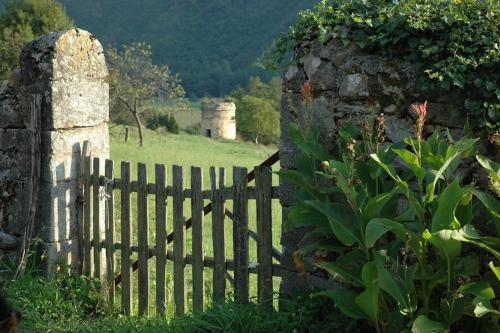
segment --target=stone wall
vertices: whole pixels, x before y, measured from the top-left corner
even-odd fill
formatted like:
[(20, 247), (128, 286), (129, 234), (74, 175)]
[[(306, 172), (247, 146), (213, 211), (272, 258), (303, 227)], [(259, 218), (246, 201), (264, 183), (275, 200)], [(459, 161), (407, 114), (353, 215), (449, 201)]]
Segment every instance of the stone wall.
[(109, 140), (107, 123), (109, 119), (109, 96), (108, 73), (102, 47), (93, 35), (80, 29), (72, 29), (61, 33), (51, 33), (28, 44), (23, 50), (20, 61), (20, 69), (15, 71), (9, 83), (0, 94), (0, 182), (14, 185), (9, 187), (1, 183), (3, 196), (8, 199), (2, 204), (7, 207), (0, 213), (0, 228), (19, 237), (23, 234), (27, 217), (26, 189), (31, 187), (26, 183), (33, 167), (29, 162), (31, 149), (30, 102), (33, 94), (41, 94), (41, 166), (39, 202), (36, 218), (36, 229), (46, 248), (49, 268), (58, 261), (74, 265), (77, 246), (76, 226), (78, 171), (80, 167), (83, 141), (89, 141), (91, 156), (109, 158)]
[[(384, 58), (378, 55), (368, 54), (353, 46), (345, 46), (339, 41), (333, 39), (324, 44), (314, 41), (307, 42), (296, 50), (295, 55), (296, 63), (290, 66), (284, 76), (283, 83), (284, 98), (282, 102), (281, 117), (280, 161), (282, 169), (295, 169), (296, 148), (287, 133), (290, 123), (298, 120), (302, 126), (314, 126), (320, 130), (322, 143), (332, 151), (335, 147), (335, 134), (338, 127), (350, 120), (360, 123), (371, 112), (384, 113), (388, 140), (396, 143), (413, 132), (414, 122), (409, 108), (412, 103), (428, 100), (428, 117), (425, 132), (430, 133), (438, 127), (449, 127), (452, 134), (458, 137), (466, 121), (463, 109), (463, 97), (458, 94), (451, 93), (445, 96), (434, 93), (420, 97), (415, 85), (416, 68), (411, 64)], [(302, 293), (313, 287), (321, 286), (325, 282), (314, 278), (304, 279), (294, 273), (287, 273), (283, 278), (281, 288), (282, 294)], [(305, 230), (296, 230), (282, 233), (284, 265), (292, 269), (294, 268), (292, 256)], [(281, 179), (281, 202), (283, 206), (283, 221), (286, 223), (288, 209), (293, 201), (294, 186)], [(314, 97), (310, 106), (305, 107), (299, 94), (306, 79), (311, 82)], [(306, 267), (313, 269), (312, 261), (306, 260)]]
[(202, 131), (202, 135), (213, 138), (217, 138), (233, 140), (236, 139), (236, 107), (233, 102), (221, 101), (212, 99), (210, 100), (204, 100), (201, 105), (202, 113), (201, 125)]

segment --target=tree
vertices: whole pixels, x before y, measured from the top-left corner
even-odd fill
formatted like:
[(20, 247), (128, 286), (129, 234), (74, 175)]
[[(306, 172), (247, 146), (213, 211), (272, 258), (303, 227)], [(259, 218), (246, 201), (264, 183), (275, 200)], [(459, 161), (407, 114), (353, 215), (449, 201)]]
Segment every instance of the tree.
[(236, 105), (237, 131), (241, 137), (254, 141), (257, 143), (260, 141), (264, 143), (274, 143), (278, 141), (280, 133), (279, 122), (279, 113), (282, 93), (281, 78), (273, 78), (267, 83), (263, 82), (257, 77), (252, 77), (249, 81), (247, 88), (237, 88), (232, 92), (231, 96), (234, 100)]
[(59, 31), (67, 29), (73, 26), (73, 22), (67, 15), (64, 7), (57, 0), (6, 0), (4, 13), (0, 17), (0, 80), (9, 78), (11, 72), (18, 64), (20, 53), (25, 44), (30, 41), (51, 31)]
[(157, 65), (152, 62), (152, 56), (151, 47), (144, 43), (134, 43), (130, 45), (124, 45), (121, 51), (112, 48), (107, 51), (107, 57), (110, 74), (110, 87), (111, 109), (112, 115), (121, 113), (123, 109), (119, 106), (124, 106), (132, 115), (139, 131), (140, 145), (144, 146), (144, 137), (142, 128), (141, 113), (141, 108), (146, 102), (150, 101), (154, 98), (171, 99), (184, 96), (184, 90), (177, 75), (172, 74), (166, 65)]
[(238, 131), (244, 138), (251, 139), (257, 144), (261, 141), (265, 143), (274, 142), (278, 140), (280, 132), (279, 125), (279, 114), (270, 100), (252, 96), (246, 95), (237, 101), (237, 109), (236, 118)]

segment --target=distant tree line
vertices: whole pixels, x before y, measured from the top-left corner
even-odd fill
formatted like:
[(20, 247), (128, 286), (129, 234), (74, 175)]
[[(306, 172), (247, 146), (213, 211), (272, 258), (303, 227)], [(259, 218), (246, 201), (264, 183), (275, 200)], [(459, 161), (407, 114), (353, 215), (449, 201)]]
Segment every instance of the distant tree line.
[[(145, 144), (143, 125), (153, 129), (162, 127), (172, 133), (179, 132), (179, 126), (172, 115), (163, 114), (150, 106), (152, 100), (171, 101), (184, 97), (185, 91), (178, 74), (174, 73), (169, 66), (155, 64), (151, 45), (143, 42), (124, 45), (119, 49), (110, 47), (105, 51), (110, 74), (110, 115), (113, 122), (123, 124), (135, 124), (138, 129), (141, 145)], [(73, 26), (73, 22), (66, 14), (65, 9), (57, 0), (7, 0), (0, 18), (0, 80), (9, 79), (11, 71), (18, 66), (20, 52), (26, 43), (48, 32), (64, 30)], [(281, 97), (281, 80), (275, 77), (264, 83), (258, 76), (250, 78), (246, 87), (233, 89), (229, 96), (235, 101), (237, 109), (237, 123), (238, 133), (241, 138), (258, 143), (277, 143), (279, 136), (279, 109)], [(245, 82), (245, 75), (241, 75), (236, 81), (228, 80), (222, 72), (230, 73), (232, 65), (226, 61), (222, 61), (216, 66), (205, 64), (202, 69), (194, 65), (190, 70), (203, 72), (209, 85), (218, 81), (216, 90), (210, 91), (215, 97), (229, 90), (240, 82)], [(208, 91), (204, 87), (200, 91)]]
[(64, 8), (57, 0), (7, 0), (0, 16), (0, 81), (9, 79), (12, 71), (18, 66), (19, 58), (22, 49), (26, 43), (51, 31), (58, 31), (67, 29), (73, 26), (73, 21), (68, 17)]

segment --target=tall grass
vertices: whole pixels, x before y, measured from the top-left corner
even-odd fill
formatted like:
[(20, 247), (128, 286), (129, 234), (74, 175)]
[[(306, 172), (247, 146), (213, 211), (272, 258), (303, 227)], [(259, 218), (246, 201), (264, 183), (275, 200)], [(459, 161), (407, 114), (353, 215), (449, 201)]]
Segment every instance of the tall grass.
[(120, 314), (117, 309), (106, 305), (99, 293), (98, 281), (84, 277), (68, 275), (62, 271), (49, 278), (36, 270), (28, 269), (26, 273), (18, 279), (10, 282), (6, 292), (9, 302), (22, 312), (23, 319), (19, 331), (21, 333), (49, 332), (54, 333), (164, 333), (225, 332), (229, 333), (306, 332), (348, 332), (352, 333), (369, 332), (361, 329), (351, 319), (343, 318), (332, 306), (328, 299), (308, 297), (284, 300), (280, 310), (263, 313), (256, 304), (241, 305), (236, 304), (229, 298), (224, 305), (211, 305), (203, 312), (191, 314), (181, 318), (168, 317), (126, 317)]

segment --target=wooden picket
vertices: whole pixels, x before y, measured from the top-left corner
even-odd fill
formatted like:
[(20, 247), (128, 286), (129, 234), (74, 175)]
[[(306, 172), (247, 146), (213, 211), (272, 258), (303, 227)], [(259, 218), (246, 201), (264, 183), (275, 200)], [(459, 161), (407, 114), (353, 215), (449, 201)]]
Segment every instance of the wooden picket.
[(122, 278), (121, 285), (121, 303), (123, 312), (129, 316), (132, 312), (132, 291), (131, 268), (131, 228), (130, 185), (130, 162), (122, 162), (121, 167), (121, 274)]
[[(257, 274), (257, 300), (264, 311), (270, 309), (273, 303), (273, 276), (281, 276), (280, 253), (272, 245), (272, 200), (278, 198), (278, 188), (272, 186), (272, 172), (270, 166), (258, 166), (248, 175), (246, 168), (233, 167), (233, 186), (225, 186), (225, 168), (210, 168), (210, 189), (204, 190), (203, 169), (193, 166), (190, 171), (190, 189), (184, 189), (185, 174), (181, 166), (172, 166), (172, 185), (167, 184), (167, 173), (165, 165), (155, 164), (154, 183), (148, 183), (147, 166), (141, 163), (137, 165), (137, 180), (131, 180), (130, 162), (121, 162), (120, 178), (114, 177), (114, 162), (107, 159), (104, 164), (97, 158), (85, 157), (83, 167), (83, 273), (87, 275), (103, 279), (110, 303), (119, 300), (123, 314), (132, 315), (136, 303), (138, 315), (147, 315), (150, 307), (150, 293), (154, 293), (153, 301), (158, 315), (165, 315), (167, 306), (167, 261), (173, 262), (173, 298), (176, 316), (183, 316), (188, 310), (187, 291), (192, 291), (192, 311), (202, 311), (205, 305), (206, 268), (212, 268), (212, 300), (220, 304), (225, 301), (227, 288), (226, 281), (230, 281), (234, 289), (235, 301), (241, 303), (251, 302), (249, 274)], [(213, 257), (205, 256), (206, 246), (204, 237), (205, 223), (204, 216), (212, 212), (212, 235)], [(249, 200), (255, 200), (257, 213), (256, 232), (249, 229)], [(249, 263), (249, 241), (257, 241), (257, 263)], [(154, 281), (155, 289), (150, 288), (150, 271), (153, 267), (148, 263), (151, 256), (156, 258)], [(154, 208), (155, 224), (150, 224), (148, 206), (150, 197), (154, 197)], [(186, 284), (186, 265), (191, 265), (192, 287)], [(232, 244), (227, 244), (224, 233), (229, 226), (233, 233)], [(184, 214), (185, 204), (189, 199), (192, 218), (186, 220)], [(172, 198), (172, 222), (167, 220), (168, 197)], [(132, 193), (136, 193), (138, 197), (134, 201), (137, 206), (136, 215), (131, 215)], [(191, 249), (186, 249), (187, 230), (192, 226)], [(133, 272), (137, 269), (137, 296), (133, 292)], [(234, 259), (227, 258), (227, 246), (233, 247)], [(119, 283), (121, 293), (115, 296), (115, 287)], [(115, 207), (114, 200), (119, 193), (120, 204)], [(133, 253), (137, 253), (137, 263), (131, 261)], [(120, 229), (118, 242), (115, 236), (115, 228)], [(120, 220), (116, 219), (115, 208), (119, 209)], [(166, 233), (170, 224), (173, 229), (173, 234)], [(104, 215), (104, 226), (100, 225), (101, 215)], [(255, 186), (249, 185), (255, 174)], [(154, 228), (154, 237), (150, 237), (150, 228)], [(104, 165), (104, 174), (100, 175), (101, 165)], [(172, 242), (172, 249), (167, 245)], [(118, 271), (119, 277), (114, 276)]]
[(248, 266), (249, 260), (248, 237), (248, 186), (246, 177), (247, 173), (246, 168), (234, 168), (233, 175), (234, 192), (233, 199), (233, 251), (235, 264), (234, 277), (235, 301), (241, 303), (248, 303), (249, 292), (248, 288), (249, 284), (249, 277)]
[(137, 215), (138, 239), (138, 260), (139, 264), (138, 271), (138, 301), (139, 299), (138, 307), (140, 315), (147, 315), (148, 309), (149, 281), (148, 256), (149, 252), (148, 237), (148, 202), (147, 194), (147, 165), (140, 163), (138, 164)]
[(191, 192), (192, 190), (191, 201), (192, 227), (192, 250), (193, 262), (192, 266), (193, 282), (193, 311), (199, 311), (203, 310), (204, 298), (204, 268), (203, 261), (204, 257), (203, 228), (203, 206), (202, 187), (203, 181), (201, 168), (195, 167), (191, 167)]
[[(108, 299), (111, 304), (114, 304), (115, 290), (115, 285), (114, 280), (115, 270), (114, 255), (115, 251), (114, 244), (115, 235), (114, 214), (114, 196), (111, 181), (107, 181), (105, 185), (106, 200), (105, 205), (105, 239), (106, 247), (105, 245), (106, 253), (106, 285), (108, 289)], [(114, 165), (112, 160), (106, 160), (105, 165), (105, 175), (106, 179), (111, 180), (113, 179), (113, 175)]]
[(174, 292), (175, 312), (177, 316), (181, 316), (185, 314), (186, 306), (185, 273), (185, 236), (183, 208), (185, 198), (183, 189), (184, 185), (183, 171), (181, 166), (173, 165), (173, 204), (174, 256)]
[(211, 183), (212, 217), (212, 235), (214, 259), (213, 280), (213, 297), (214, 301), (221, 304), (225, 301), (226, 285), (226, 268), (225, 264), (226, 260), (225, 247), (224, 221), (225, 215), (224, 193), (225, 181), (225, 169), (221, 168), (219, 172), (219, 186), (217, 186), (217, 181), (216, 170), (213, 166), (210, 170)]
[(156, 274), (156, 305), (157, 313), (161, 315), (165, 313), (166, 291), (166, 272), (167, 250), (167, 208), (166, 178), (165, 165), (155, 164), (155, 182), (156, 186), (155, 201), (156, 223)]

